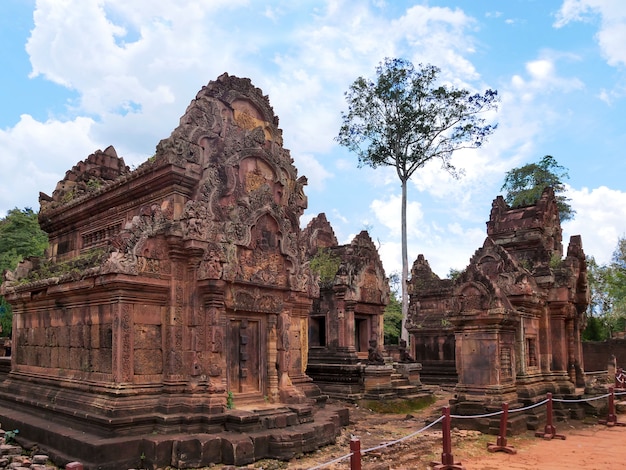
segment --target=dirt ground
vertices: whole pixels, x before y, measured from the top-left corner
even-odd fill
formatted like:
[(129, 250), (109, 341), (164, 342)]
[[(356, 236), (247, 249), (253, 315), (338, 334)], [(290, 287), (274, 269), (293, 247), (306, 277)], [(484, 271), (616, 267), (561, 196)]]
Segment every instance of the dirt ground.
[[(503, 469), (520, 470), (533, 469), (562, 470), (583, 469), (588, 470), (626, 467), (626, 427), (609, 427), (597, 424), (597, 420), (588, 418), (583, 422), (575, 420), (555, 423), (557, 433), (566, 435), (566, 440), (555, 439), (547, 440), (535, 437), (533, 432), (507, 438), (508, 444), (518, 452), (514, 456), (503, 452), (489, 453), (486, 445), (496, 443), (497, 436), (485, 435), (475, 431), (454, 430), (452, 434), (452, 453), (455, 462), (467, 470), (499, 470)], [(426, 409), (406, 415), (375, 413), (352, 405), (350, 411), (350, 425), (344, 429), (336, 444), (287, 462), (260, 461), (248, 467), (269, 470), (287, 469), (300, 470), (319, 468), (320, 465), (350, 454), (349, 446), (351, 435), (360, 438), (362, 451), (394, 441), (414, 433), (425, 426), (425, 419), (440, 416), (442, 406), (447, 405), (450, 394), (439, 392), (436, 403)], [(431, 462), (441, 462), (441, 431), (434, 427), (398, 443), (366, 453), (362, 459), (362, 470), (432, 469)], [(335, 470), (350, 469), (349, 458), (320, 468)], [(618, 422), (626, 422), (625, 415), (618, 415)]]

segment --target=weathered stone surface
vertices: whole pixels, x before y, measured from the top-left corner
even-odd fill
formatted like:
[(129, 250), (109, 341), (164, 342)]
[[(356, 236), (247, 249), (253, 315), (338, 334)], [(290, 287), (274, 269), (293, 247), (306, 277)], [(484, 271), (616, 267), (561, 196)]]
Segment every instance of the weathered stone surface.
[(581, 334), (584, 324), (584, 313), (589, 301), (586, 264), (580, 236), (572, 236), (565, 258), (561, 243), (561, 230), (555, 196), (549, 187), (535, 205), (514, 209), (507, 207), (501, 196), (494, 200), (484, 245), (472, 256), (469, 266), (454, 280), (440, 279), (431, 271), (427, 262), (421, 254), (414, 263), (409, 287), (410, 301), (408, 328), (412, 336), (415, 358), (423, 364), (422, 379), (434, 383), (456, 383), (459, 406), (464, 402), (469, 410), (473, 401), (488, 406), (520, 401), (526, 404), (536, 402), (549, 391), (564, 395), (573, 395), (576, 386), (584, 386)]
[[(0, 409), (41, 416), (60, 428), (29, 427), (32, 437), (58, 447), (63, 424), (85, 435), (99, 451), (114, 443), (95, 442), (99, 439), (129, 438), (121, 450), (138, 455), (140, 436), (153, 433), (218, 433), (231, 424), (243, 433), (263, 429), (258, 419), (247, 421), (236, 414), (245, 407), (311, 403), (321, 398), (320, 391), (305, 372), (308, 352), (307, 335), (308, 315), (319, 290), (304, 254), (299, 220), (308, 202), (303, 190), (307, 179), (298, 175), (288, 151), (282, 147), (282, 133), (267, 97), (248, 80), (224, 74), (201, 89), (182, 117), (177, 128), (157, 145), (155, 155), (131, 172), (112, 147), (97, 152), (70, 169), (51, 197), (41, 194), (40, 226), (49, 234), (50, 245), (45, 258), (28, 260), (6, 279), (1, 292), (14, 306), (14, 351), (11, 374), (0, 386)], [(223, 445), (225, 457), (239, 464), (255, 457), (250, 438), (243, 436), (242, 441)], [(205, 453), (181, 439), (181, 462), (195, 461)], [(121, 468), (126, 457), (122, 451), (111, 454), (110, 468)], [(66, 454), (87, 452), (79, 436)], [(300, 425), (295, 417), (285, 417), (285, 427)], [(154, 458), (165, 458), (156, 448)]]
[[(392, 362), (389, 356), (384, 350), (383, 314), (389, 299), (389, 285), (377, 249), (366, 231), (362, 231), (348, 245), (338, 245), (333, 229), (324, 214), (320, 214), (309, 223), (303, 233), (303, 242), (306, 255), (314, 262), (320, 259), (326, 260), (319, 278), (320, 296), (314, 302), (309, 321), (309, 356), (307, 372), (321, 389), (332, 397), (356, 402), (366, 396), (383, 399), (397, 396), (405, 392), (393, 388), (408, 385), (408, 377), (402, 383), (391, 380), (395, 369), (391, 365), (385, 366), (385, 362)], [(386, 372), (382, 375), (368, 372), (369, 365), (380, 365)], [(419, 372), (415, 371), (411, 379), (415, 387), (419, 387)]]

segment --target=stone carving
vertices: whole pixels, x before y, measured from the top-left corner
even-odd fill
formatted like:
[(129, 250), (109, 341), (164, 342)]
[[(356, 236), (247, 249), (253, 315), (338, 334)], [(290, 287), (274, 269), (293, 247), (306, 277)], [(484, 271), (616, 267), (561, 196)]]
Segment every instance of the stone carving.
[[(16, 305), (15, 315), (25, 320), (15, 330), (21, 350), (15, 359), (16, 376), (0, 387), (0, 401), (26, 397), (36, 415), (42, 407), (53, 421), (72, 422), (89, 434), (99, 425), (106, 436), (131, 435), (137, 432), (133, 424), (140, 416), (145, 429), (205, 431), (225, 426), (227, 390), (236, 395), (235, 402), (265, 405), (265, 399), (301, 404), (303, 410), (322, 396), (305, 372), (307, 340), (300, 333), (319, 289), (301, 248), (300, 217), (308, 204), (304, 191), (307, 179), (299, 176), (288, 151), (282, 147), (282, 133), (267, 97), (248, 80), (224, 74), (200, 90), (170, 136), (157, 144), (155, 154), (132, 172), (112, 147), (98, 151), (71, 169), (50, 196), (41, 195), (40, 225), (49, 234), (50, 248), (44, 260), (31, 260), (7, 276), (1, 292)], [(72, 340), (51, 347), (50, 354), (40, 354), (45, 341), (31, 348), (29, 341), (33, 336), (64, 338), (72, 332)], [(52, 410), (39, 397), (68, 395), (63, 404)], [(45, 384), (33, 391), (29, 383), (46, 375)], [(59, 308), (53, 326), (42, 318)], [(375, 276), (366, 282), (369, 290), (376, 284)], [(75, 416), (90, 416), (97, 426)], [(146, 339), (148, 330), (160, 341)], [(33, 302), (17, 301), (29, 297)]]
[(377, 340), (374, 339), (369, 341), (368, 356), (368, 363), (374, 365), (381, 365), (385, 363), (384, 358), (380, 351), (379, 346), (378, 348)]
[[(391, 358), (383, 346), (383, 317), (385, 307), (389, 300), (389, 286), (377, 249), (366, 231), (361, 232), (348, 245), (338, 245), (333, 229), (324, 214), (320, 214), (311, 221), (304, 230), (301, 248), (307, 258), (313, 263), (320, 261), (325, 272), (316, 274), (319, 287), (319, 298), (314, 304), (309, 319), (309, 355), (307, 372), (322, 389), (332, 397), (351, 400), (367, 399), (387, 399), (391, 397), (417, 397), (421, 392), (418, 363), (413, 368), (406, 366), (404, 372), (400, 372), (396, 364), (392, 365)], [(400, 384), (391, 380), (395, 372), (407, 380)], [(409, 356), (405, 355), (402, 359), (408, 362)]]
[(584, 325), (584, 312), (589, 300), (586, 272), (586, 262), (579, 235), (572, 237), (564, 260), (556, 199), (552, 190), (547, 188), (535, 205), (513, 209), (508, 207), (500, 196), (494, 200), (487, 228), (487, 238), (471, 259), (467, 268), (454, 280), (440, 279), (433, 273), (421, 254), (414, 263), (409, 287), (410, 301), (408, 328), (411, 334), (416, 360), (423, 362), (422, 380), (434, 383), (455, 383), (459, 398), (458, 409), (462, 411), (464, 400), (492, 402), (497, 399), (514, 403), (518, 396), (537, 397), (549, 390), (560, 390), (564, 393), (573, 393), (575, 387), (584, 384), (582, 373), (582, 353), (580, 333)]

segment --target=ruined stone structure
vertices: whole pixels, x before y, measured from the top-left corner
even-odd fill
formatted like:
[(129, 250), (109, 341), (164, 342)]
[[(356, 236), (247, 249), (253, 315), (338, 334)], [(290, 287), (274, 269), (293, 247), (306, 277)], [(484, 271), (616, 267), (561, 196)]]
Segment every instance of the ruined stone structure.
[(320, 280), (320, 297), (314, 302), (309, 324), (309, 357), (307, 373), (323, 391), (332, 397), (352, 401), (363, 399), (385, 399), (414, 397), (422, 392), (419, 376), (420, 364), (414, 363), (393, 364), (384, 351), (383, 314), (389, 299), (389, 285), (377, 250), (368, 233), (364, 231), (357, 235), (349, 245), (338, 245), (333, 229), (323, 213), (309, 223), (303, 234), (304, 245), (308, 259), (322, 261)]
[(412, 337), (414, 357), (423, 364), (422, 380), (432, 382), (455, 384), (457, 393), (456, 413), (469, 414), (506, 402), (510, 404), (532, 404), (544, 398), (547, 391), (562, 396), (574, 396), (576, 387), (584, 386), (583, 360), (580, 334), (584, 326), (584, 313), (589, 301), (585, 257), (580, 236), (572, 236), (564, 259), (561, 238), (561, 230), (555, 196), (551, 189), (547, 188), (535, 205), (511, 209), (500, 196), (494, 200), (487, 228), (487, 237), (482, 247), (476, 251), (468, 266), (457, 279), (438, 279), (422, 255), (414, 262), (410, 284), (410, 305), (408, 329)]
[(4, 427), (18, 428), (21, 436), (53, 450), (53, 455), (81, 460), (87, 468), (118, 469), (141, 465), (205, 466), (216, 461), (241, 465), (263, 457), (287, 458), (335, 441), (338, 425), (346, 423), (346, 412), (317, 409), (324, 397), (306, 374), (308, 316), (319, 290), (302, 255), (299, 219), (307, 204), (303, 189), (307, 179), (298, 176), (288, 151), (282, 147), (282, 133), (267, 97), (249, 81), (224, 74), (198, 92), (170, 137), (159, 142), (154, 156), (132, 172), (112, 147), (96, 152), (70, 170), (51, 196), (41, 194), (40, 225), (49, 235), (50, 245), (46, 259), (28, 261), (7, 276), (2, 292), (14, 307), (14, 350), (11, 373), (0, 385), (0, 419)]

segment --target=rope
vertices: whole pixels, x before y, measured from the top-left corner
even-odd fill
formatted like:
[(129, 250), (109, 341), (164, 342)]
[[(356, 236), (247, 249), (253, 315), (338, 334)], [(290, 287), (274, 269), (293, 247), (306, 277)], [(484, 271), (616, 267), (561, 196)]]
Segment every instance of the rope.
[(509, 409), (509, 414), (512, 413), (524, 411), (540, 406), (548, 402), (548, 399), (544, 399), (543, 401), (524, 407), (515, 409)]
[(323, 468), (332, 464), (337, 463), (341, 461), (351, 457), (353, 454), (352, 452), (344, 456), (340, 457), (328, 462), (309, 468), (309, 470), (317, 470)]
[[(408, 435), (394, 441), (384, 443), (374, 447), (361, 451), (361, 455), (394, 445), (401, 442), (409, 439), (425, 431), (443, 420), (443, 415), (436, 420), (424, 427)], [(552, 398), (552, 401), (557, 402), (569, 403), (586, 402), (597, 400), (609, 397), (610, 393), (598, 396), (584, 399), (566, 399)], [(450, 418), (460, 419), (481, 418), (491, 417), (499, 415), (503, 413), (503, 411), (489, 413), (478, 415), (450, 415)], [(522, 412), (545, 404), (549, 401), (547, 398), (539, 402), (521, 408), (509, 409), (509, 413)], [(311, 468), (308, 470), (317, 470), (351, 457), (354, 453), (349, 454)], [(626, 391), (622, 392), (614, 392), (614, 395), (626, 395)]]
[(603, 395), (586, 399), (563, 399), (553, 398), (552, 400), (555, 402), (573, 403), (580, 402), (587, 402), (596, 400), (608, 397), (611, 394), (606, 394), (604, 395)]
[(489, 417), (496, 416), (503, 413), (503, 411), (496, 411), (498, 412), (494, 412), (480, 415), (450, 415), (451, 418), (461, 419), (476, 418), (484, 418)]
[(440, 422), (445, 418), (442, 416), (430, 424), (426, 426), (421, 429), (401, 438), (391, 442), (386, 443), (361, 451), (362, 455), (376, 450), (390, 446), (408, 439), (428, 429), (436, 424)]

